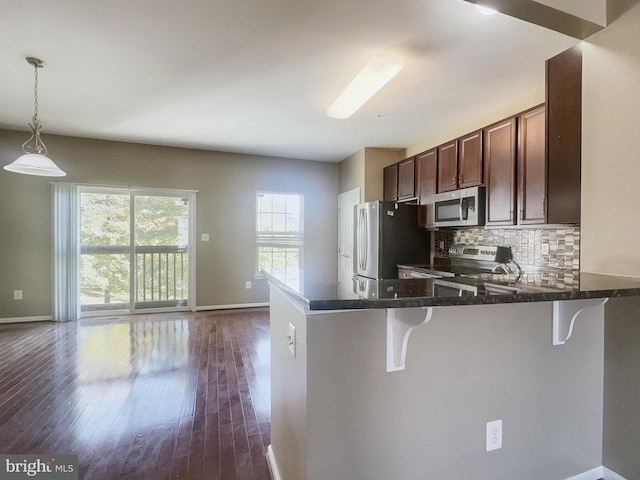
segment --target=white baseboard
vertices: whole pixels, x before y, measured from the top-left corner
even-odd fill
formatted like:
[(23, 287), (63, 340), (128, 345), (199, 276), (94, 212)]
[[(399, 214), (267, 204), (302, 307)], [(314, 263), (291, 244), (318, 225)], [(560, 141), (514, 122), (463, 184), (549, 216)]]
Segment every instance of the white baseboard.
[(216, 310), (236, 309), (243, 308), (249, 308), (266, 307), (270, 306), (268, 302), (263, 302), (261, 303), (257, 303), (235, 304), (219, 305), (205, 306), (200, 306), (196, 307), (195, 311)]
[(0, 324), (17, 323), (33, 322), (48, 321), (52, 321), (52, 316), (38, 316), (22, 317), (4, 318), (0, 318)]
[(277, 464), (271, 443), (267, 448), (267, 460), (272, 480), (282, 480)]
[(606, 480), (627, 480), (627, 479), (613, 471), (603, 466), (602, 469), (603, 472), (602, 477)]
[(600, 466), (593, 469), (571, 477), (565, 480), (597, 480), (603, 478), (606, 480), (626, 480), (625, 478), (605, 467)]

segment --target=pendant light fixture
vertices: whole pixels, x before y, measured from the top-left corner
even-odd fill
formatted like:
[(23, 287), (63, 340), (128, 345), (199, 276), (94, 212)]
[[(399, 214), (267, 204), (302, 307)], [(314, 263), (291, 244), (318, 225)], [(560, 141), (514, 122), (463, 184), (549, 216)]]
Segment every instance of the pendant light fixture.
[(5, 170), (12, 172), (31, 175), (58, 177), (67, 175), (52, 160), (47, 157), (47, 149), (40, 137), (40, 131), (42, 127), (38, 119), (38, 69), (43, 67), (47, 64), (38, 58), (30, 57), (26, 57), (26, 61), (35, 68), (34, 98), (34, 114), (31, 125), (32, 135), (22, 146), (24, 154), (9, 165), (4, 166)]

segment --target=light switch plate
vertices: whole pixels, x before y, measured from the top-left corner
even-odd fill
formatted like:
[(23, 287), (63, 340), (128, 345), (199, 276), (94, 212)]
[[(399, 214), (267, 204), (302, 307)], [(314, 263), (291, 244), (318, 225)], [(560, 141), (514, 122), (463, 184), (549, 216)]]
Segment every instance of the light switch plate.
[(288, 334), (287, 338), (288, 344), (288, 348), (293, 358), (296, 358), (296, 330), (294, 326), (290, 323), (289, 322), (288, 329)]
[(23, 291), (21, 290), (14, 290), (14, 300), (22, 300), (23, 298)]
[(209, 234), (207, 233), (202, 233), (201, 236), (201, 241), (208, 242), (210, 239)]

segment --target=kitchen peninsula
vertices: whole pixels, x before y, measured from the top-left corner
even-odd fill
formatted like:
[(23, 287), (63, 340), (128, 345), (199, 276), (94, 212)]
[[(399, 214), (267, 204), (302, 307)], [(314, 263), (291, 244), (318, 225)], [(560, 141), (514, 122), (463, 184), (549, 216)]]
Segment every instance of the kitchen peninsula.
[[(269, 459), (277, 479), (302, 480), (463, 479), (567, 479), (601, 466), (603, 409), (603, 303), (609, 298), (640, 295), (640, 280), (582, 273), (575, 288), (554, 289), (473, 279), (459, 280), (463, 293), (452, 297), (441, 293), (442, 279), (382, 280), (368, 286), (368, 294), (340, 293), (337, 283), (305, 284), (299, 292), (270, 277), (271, 305), (272, 397), (272, 429)], [(492, 451), (486, 450), (486, 423), (502, 419), (503, 448)]]

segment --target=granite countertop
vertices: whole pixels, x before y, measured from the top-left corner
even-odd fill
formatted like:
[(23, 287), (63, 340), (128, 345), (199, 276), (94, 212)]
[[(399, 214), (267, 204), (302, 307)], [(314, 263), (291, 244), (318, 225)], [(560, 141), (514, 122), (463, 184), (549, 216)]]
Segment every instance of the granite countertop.
[(306, 281), (300, 289), (293, 288), (267, 274), (270, 283), (301, 303), (310, 310), (335, 310), (421, 307), (540, 302), (562, 300), (630, 296), (640, 296), (640, 278), (625, 277), (587, 273), (576, 273), (572, 284), (559, 288), (521, 283), (511, 284), (503, 280), (498, 276), (487, 276), (483, 278), (403, 279), (373, 280), (358, 277), (354, 278), (352, 285), (340, 289), (337, 281), (324, 282)]

